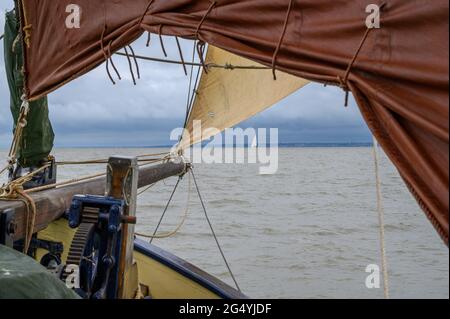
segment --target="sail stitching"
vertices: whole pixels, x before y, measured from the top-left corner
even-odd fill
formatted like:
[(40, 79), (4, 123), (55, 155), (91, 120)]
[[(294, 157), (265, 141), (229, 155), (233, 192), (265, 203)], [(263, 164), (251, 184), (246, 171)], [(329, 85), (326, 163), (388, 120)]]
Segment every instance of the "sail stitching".
[(276, 48), (272, 59), (272, 69), (274, 80), (277, 80), (276, 71), (276, 64), (278, 55), (280, 50), (287, 30), (290, 14), (292, 10), (293, 6), (294, 0), (290, 0), (287, 12), (284, 23), (283, 30)]

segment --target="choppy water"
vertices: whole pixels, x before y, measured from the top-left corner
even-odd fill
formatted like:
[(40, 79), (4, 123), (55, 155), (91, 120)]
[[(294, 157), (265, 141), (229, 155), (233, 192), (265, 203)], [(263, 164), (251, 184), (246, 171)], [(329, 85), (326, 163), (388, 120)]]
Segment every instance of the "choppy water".
[[(383, 298), (382, 289), (370, 290), (365, 287), (365, 268), (370, 264), (379, 264), (380, 256), (373, 161), (371, 148), (280, 148), (280, 167), (277, 175), (269, 176), (258, 175), (258, 165), (197, 165), (195, 169), (210, 215), (225, 252), (243, 291), (249, 296), (257, 298)], [(386, 236), (392, 298), (449, 298), (449, 252), (406, 189), (394, 167), (383, 156), (382, 165), (383, 194), (386, 213)], [(155, 240), (155, 244), (187, 260), (227, 282), (232, 283), (209, 231), (197, 198), (193, 194), (188, 220), (179, 234), (169, 239)], [(140, 197), (138, 231), (152, 233), (168, 199), (176, 179), (171, 179), (158, 185)], [(130, 155), (156, 152), (160, 150), (118, 149), (61, 149), (56, 151), (57, 160), (71, 160), (108, 157), (113, 154)], [(170, 231), (178, 224), (184, 212), (187, 197), (188, 179), (181, 185), (161, 231)], [(102, 166), (101, 167), (61, 168), (59, 178), (67, 178), (102, 171)]]

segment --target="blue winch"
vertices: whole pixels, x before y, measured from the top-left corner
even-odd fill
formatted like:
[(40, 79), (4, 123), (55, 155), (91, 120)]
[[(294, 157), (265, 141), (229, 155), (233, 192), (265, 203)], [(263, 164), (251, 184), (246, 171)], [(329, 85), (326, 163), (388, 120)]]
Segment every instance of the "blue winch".
[(124, 216), (125, 201), (109, 197), (85, 195), (76, 195), (73, 199), (68, 215), (70, 227), (77, 230), (71, 245), (62, 278), (68, 286), (73, 288), (81, 297), (89, 299), (115, 299), (118, 295), (118, 281), (119, 267), (118, 262), (122, 253), (122, 234), (123, 224), (136, 224), (136, 218)]

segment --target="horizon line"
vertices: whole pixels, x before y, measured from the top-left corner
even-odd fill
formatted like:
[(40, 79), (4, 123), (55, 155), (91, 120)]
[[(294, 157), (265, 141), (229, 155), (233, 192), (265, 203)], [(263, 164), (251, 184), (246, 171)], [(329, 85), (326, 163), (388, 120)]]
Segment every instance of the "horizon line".
[[(299, 143), (279, 143), (278, 146), (280, 148), (309, 148), (332, 147), (372, 147), (374, 142), (304, 142), (306, 143), (301, 142)], [(85, 146), (82, 145), (78, 146), (55, 146), (54, 149), (91, 149), (95, 148), (104, 149), (118, 148), (123, 149), (158, 149), (171, 148), (175, 145), (156, 145), (152, 146), (144, 145), (137, 145), (133, 146), (125, 145), (110, 145), (112, 146), (105, 145), (101, 145)], [(225, 145), (221, 148), (236, 148), (238, 147), (249, 148), (249, 145)], [(0, 147), (0, 150), (6, 150), (10, 147)]]

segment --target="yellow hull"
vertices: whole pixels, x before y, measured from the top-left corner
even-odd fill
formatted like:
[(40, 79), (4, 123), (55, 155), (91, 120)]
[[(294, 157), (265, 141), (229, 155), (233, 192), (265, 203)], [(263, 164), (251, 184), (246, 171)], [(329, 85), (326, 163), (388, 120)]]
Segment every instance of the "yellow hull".
[[(231, 287), (212, 276), (204, 272), (185, 261), (142, 240), (136, 239), (134, 247), (134, 255), (135, 265), (132, 269), (128, 269), (126, 285), (125, 289), (129, 298), (176, 299), (241, 299), (246, 297)], [(65, 263), (70, 245), (76, 231), (69, 227), (66, 220), (62, 219), (53, 223), (45, 230), (38, 234), (38, 239), (62, 243), (65, 249), (62, 255), (62, 262)], [(43, 256), (49, 253), (45, 250), (37, 249), (36, 260), (39, 262)]]

